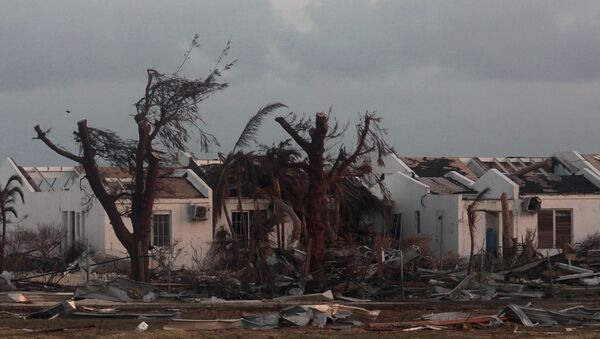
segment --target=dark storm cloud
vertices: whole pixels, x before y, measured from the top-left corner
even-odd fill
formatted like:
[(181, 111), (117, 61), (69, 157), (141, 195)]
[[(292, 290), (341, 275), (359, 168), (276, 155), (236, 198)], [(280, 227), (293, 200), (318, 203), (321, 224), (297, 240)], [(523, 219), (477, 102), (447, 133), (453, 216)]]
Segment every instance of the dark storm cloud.
[(403, 70), (419, 67), (437, 67), (450, 72), (457, 72), (474, 78), (525, 81), (574, 81), (596, 79), (600, 76), (600, 39), (600, 9), (596, 2), (506, 1), (382, 1), (375, 4), (363, 1), (323, 1), (320, 5), (309, 7), (316, 31), (310, 34), (300, 34), (295, 38), (281, 42), (282, 49), (287, 56), (300, 62), (313, 75), (326, 72), (345, 77), (377, 77), (394, 70)]
[(139, 78), (146, 67), (156, 67), (167, 70), (175, 70), (186, 46), (197, 31), (200, 35), (202, 46), (200, 58), (204, 69), (213, 65), (227, 40), (235, 40), (236, 52), (243, 51), (244, 63), (250, 67), (244, 68), (250, 73), (264, 58), (261, 52), (267, 49), (267, 40), (257, 38), (265, 32), (273, 30), (269, 25), (270, 20), (260, 19), (270, 10), (265, 2), (253, 3), (242, 1), (210, 1), (203, 3), (196, 1), (178, 1), (168, 4), (163, 1), (61, 1), (46, 2), (15, 1), (2, 3), (0, 13), (0, 61), (0, 90), (26, 90), (42, 86), (63, 86), (75, 83), (88, 83), (108, 81), (120, 81)]
[[(105, 1), (0, 1), (0, 157), (11, 155), (23, 163), (65, 163), (31, 138), (34, 123), (53, 128), (52, 137), (63, 145), (73, 146), (70, 137), (76, 121), (86, 117), (93, 126), (112, 128), (127, 136), (135, 133), (131, 119), (132, 105), (142, 93), (146, 68), (153, 67), (163, 71), (174, 71), (194, 33), (199, 32), (202, 45), (185, 68), (187, 76), (202, 76), (213, 66), (227, 40), (232, 40), (231, 58), (240, 60), (224, 77), (232, 86), (200, 105), (209, 129), (220, 139), (225, 152), (234, 141), (251, 113), (268, 102), (283, 101), (297, 113), (312, 113), (332, 107), (339, 120), (355, 119), (358, 112), (373, 108), (381, 114), (390, 132), (390, 143), (405, 154), (495, 155), (510, 154), (544, 154), (560, 150), (598, 151), (594, 129), (600, 122), (600, 12), (598, 1), (457, 1), (335, 0)], [(270, 119), (261, 131), (260, 142), (267, 143), (286, 137)]]

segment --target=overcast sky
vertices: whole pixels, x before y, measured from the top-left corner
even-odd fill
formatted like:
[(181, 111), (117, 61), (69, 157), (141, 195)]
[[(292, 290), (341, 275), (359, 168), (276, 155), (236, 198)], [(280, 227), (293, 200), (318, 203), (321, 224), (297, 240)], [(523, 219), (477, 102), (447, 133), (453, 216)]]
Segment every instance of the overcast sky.
[[(214, 64), (227, 40), (232, 42), (231, 56), (240, 60), (224, 78), (232, 86), (210, 98), (201, 107), (208, 129), (219, 138), (222, 152), (229, 149), (250, 115), (267, 102), (285, 102), (293, 112), (312, 114), (332, 108), (338, 120), (356, 122), (359, 112), (377, 110), (389, 132), (389, 141), (399, 154), (410, 155), (540, 155), (571, 149), (587, 152), (600, 152), (597, 131), (600, 121), (600, 1), (453, 1), (347, 0), (195, 1), (17, 1), (0, 1), (0, 157), (13, 156), (20, 164), (69, 164), (32, 139), (34, 124), (53, 128), (50, 137), (74, 150), (71, 135), (78, 119), (87, 118), (90, 125), (114, 129), (133, 137), (132, 105), (142, 95), (146, 68), (152, 67), (167, 72), (175, 71), (193, 34), (199, 32), (201, 46), (185, 69), (186, 76), (202, 76)], [(260, 141), (267, 144), (286, 136), (271, 119), (261, 129)]]

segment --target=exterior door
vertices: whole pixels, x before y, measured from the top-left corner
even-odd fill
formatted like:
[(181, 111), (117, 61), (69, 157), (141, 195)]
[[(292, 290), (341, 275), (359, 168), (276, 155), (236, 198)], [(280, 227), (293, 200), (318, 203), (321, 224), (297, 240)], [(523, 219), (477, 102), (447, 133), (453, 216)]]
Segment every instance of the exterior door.
[(441, 260), (444, 253), (445, 246), (444, 243), (445, 240), (444, 237), (444, 211), (436, 211), (436, 236), (437, 244), (436, 249), (438, 256)]

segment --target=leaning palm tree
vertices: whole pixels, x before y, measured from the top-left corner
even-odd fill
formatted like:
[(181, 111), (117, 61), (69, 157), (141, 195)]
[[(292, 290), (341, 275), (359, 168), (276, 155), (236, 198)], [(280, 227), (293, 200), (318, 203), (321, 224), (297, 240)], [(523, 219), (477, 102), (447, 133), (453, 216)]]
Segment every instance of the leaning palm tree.
[[(260, 108), (256, 114), (248, 121), (230, 153), (220, 156), (222, 164), (220, 169), (221, 171), (217, 182), (217, 186), (213, 192), (214, 209), (213, 220), (216, 221), (224, 211), (230, 232), (233, 235), (232, 225), (228, 215), (226, 200), (230, 187), (235, 187), (237, 192), (239, 208), (241, 213), (241, 196), (244, 191), (243, 185), (249, 183), (248, 178), (241, 178), (252, 174), (251, 168), (254, 162), (252, 153), (241, 152), (241, 149), (247, 147), (254, 141), (259, 128), (264, 118), (280, 108), (288, 107), (281, 103), (273, 103)], [(248, 226), (244, 224), (244, 229)], [(233, 182), (229, 181), (233, 178)], [(245, 223), (245, 219), (241, 222)]]
[(21, 178), (17, 175), (12, 175), (8, 180), (4, 186), (0, 185), (0, 217), (2, 224), (2, 236), (0, 252), (0, 273), (4, 268), (4, 255), (6, 240), (6, 226), (9, 221), (9, 214), (13, 214), (14, 218), (18, 218), (16, 207), (17, 199), (20, 198), (22, 204), (24, 201), (24, 196), (21, 187), (23, 183)]

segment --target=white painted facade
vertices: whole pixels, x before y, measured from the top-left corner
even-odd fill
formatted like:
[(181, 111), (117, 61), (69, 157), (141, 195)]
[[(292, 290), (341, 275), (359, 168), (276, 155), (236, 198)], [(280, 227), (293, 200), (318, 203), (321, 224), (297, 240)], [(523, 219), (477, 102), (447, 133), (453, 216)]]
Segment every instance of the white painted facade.
[[(215, 233), (220, 230), (224, 230), (229, 233), (228, 219), (233, 222), (234, 214), (240, 213), (240, 204), (237, 197), (228, 196), (225, 200), (226, 208), (222, 210), (220, 215), (215, 223), (214, 228)], [(242, 197), (241, 202), (241, 212), (249, 214), (245, 218), (249, 218), (251, 213), (259, 211), (266, 211), (267, 217), (271, 217), (273, 213), (273, 208), (270, 200), (261, 198)], [(293, 226), (290, 217), (284, 216), (284, 222), (281, 226), (277, 226), (270, 235), (270, 241), (274, 247), (279, 245), (283, 247), (287, 246), (290, 242)], [(191, 162), (200, 167), (210, 165), (221, 164), (221, 161), (216, 159), (195, 159), (190, 154), (183, 152), (178, 152), (176, 159), (176, 166), (183, 168), (188, 168)]]
[[(401, 214), (401, 228), (404, 236), (419, 234), (428, 235), (431, 239), (431, 247), (438, 256), (447, 252), (468, 257), (471, 243), (468, 225), (467, 209), (476, 194), (432, 194), (429, 187), (418, 180), (418, 176), (404, 164), (394, 162), (403, 162), (398, 157), (388, 158), (385, 168), (378, 168), (378, 173), (385, 174), (385, 182), (394, 204), (394, 213)], [(520, 240), (524, 238), (528, 230), (537, 232), (538, 222), (538, 214), (527, 211), (523, 208), (523, 201), (529, 197), (536, 196), (542, 200), (542, 209), (569, 210), (572, 216), (572, 244), (582, 240), (589, 234), (600, 232), (600, 194), (521, 194), (518, 184), (496, 169), (490, 169), (474, 181), (454, 172), (450, 172), (446, 175), (479, 193), (487, 187), (491, 190), (477, 206), (475, 247), (476, 251), (486, 246), (486, 234), (488, 227), (495, 231), (496, 249), (502, 249), (502, 218), (500, 196), (503, 192), (508, 194), (513, 235)], [(584, 159), (576, 152), (563, 152), (554, 155), (568, 173), (581, 175), (600, 188), (600, 171)], [(556, 252), (557, 248), (539, 249)]]
[[(25, 167), (21, 170), (10, 157), (0, 167), (0, 182), (5, 182), (13, 173), (22, 177), (25, 203), (17, 205), (19, 220), (8, 226), (9, 230), (16, 227), (35, 228), (39, 224), (55, 225), (64, 231), (66, 248), (74, 242), (87, 242), (92, 250), (120, 256), (126, 255), (125, 250), (116, 237), (109, 220), (100, 203), (90, 194), (91, 190), (82, 173), (73, 167)], [(206, 253), (212, 240), (212, 218), (208, 217), (206, 220), (192, 221), (189, 215), (189, 205), (206, 206), (209, 210), (212, 206), (212, 190), (192, 170), (178, 169), (172, 175), (177, 176), (185, 176), (186, 180), (205, 197), (201, 198), (183, 199), (156, 199), (154, 209), (156, 214), (170, 214), (171, 242), (179, 242), (183, 254), (178, 259), (177, 265), (191, 266), (194, 247), (200, 256)], [(25, 176), (27, 173), (38, 187), (34, 187)], [(126, 218), (126, 225), (131, 231), (131, 223)]]

